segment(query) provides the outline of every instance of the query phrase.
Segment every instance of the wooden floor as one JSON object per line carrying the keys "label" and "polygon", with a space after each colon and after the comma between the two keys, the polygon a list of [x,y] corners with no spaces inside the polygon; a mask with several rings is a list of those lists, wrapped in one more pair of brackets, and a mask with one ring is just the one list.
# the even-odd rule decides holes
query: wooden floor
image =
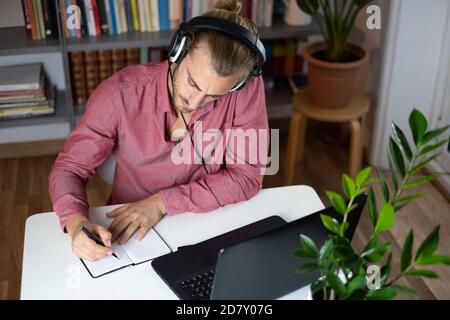
{"label": "wooden floor", "polygon": [[[20,295],[20,284],[25,220],[34,213],[53,211],[47,191],[48,187],[47,178],[56,156],[46,157],[0,160],[0,299],[18,299]],[[302,163],[297,164],[295,183],[310,185],[316,190],[324,203],[329,205],[325,195],[325,190],[341,191],[341,174],[346,170],[348,142],[347,133],[338,125],[312,123],[308,128],[305,155]],[[425,237],[437,223],[441,223],[441,239],[440,252],[450,254],[450,204],[433,185],[429,184],[422,190],[429,194],[424,198],[417,200],[413,205],[398,212],[395,227],[386,238],[392,240],[395,253],[399,250],[410,228],[415,229],[415,246]],[[439,267],[434,269],[441,275],[441,280],[418,280],[405,282],[421,292],[420,299],[450,299],[450,268]],[[98,177],[94,177],[87,186],[87,193],[91,207],[104,205],[110,193],[110,188]],[[354,239],[354,246],[359,249],[366,242],[369,226],[366,212],[362,218]],[[288,121],[271,122],[272,128],[285,128],[280,130],[280,159],[284,159],[287,136]],[[278,175],[265,177],[264,188],[282,186],[283,163],[281,163]],[[303,204],[299,203],[299,210]],[[412,298],[403,296],[399,298]]]}

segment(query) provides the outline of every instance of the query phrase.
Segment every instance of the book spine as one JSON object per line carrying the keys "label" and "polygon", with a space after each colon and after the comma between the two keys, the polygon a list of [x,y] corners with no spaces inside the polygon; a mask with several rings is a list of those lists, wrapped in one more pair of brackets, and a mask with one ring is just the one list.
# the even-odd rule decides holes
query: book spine
{"label": "book spine", "polygon": [[273,0],[266,0],[266,5],[264,11],[265,9],[264,26],[267,27],[272,27],[273,10],[274,2]]}
{"label": "book spine", "polygon": [[126,50],[126,63],[129,67],[129,65],[139,64],[140,60],[140,49],[138,48],[129,48],[127,49]]}
{"label": "book spine", "polygon": [[87,99],[86,85],[85,70],[85,65],[83,52],[71,52],[69,56],[71,70],[72,92],[73,100],[75,105],[82,105],[86,103]]}
{"label": "book spine", "polygon": [[95,31],[96,35],[100,35],[101,33],[101,28],[99,15],[97,3],[97,0],[91,0],[93,12],[95,28]]}
{"label": "book spine", "polygon": [[119,34],[123,32],[122,29],[121,22],[120,24],[120,19],[119,0],[113,0],[114,5],[113,8],[114,15],[115,21],[116,30],[116,34]]}
{"label": "book spine", "polygon": [[[67,27],[66,20],[67,22],[67,16],[65,2],[64,0],[59,0],[60,9],[61,15],[61,23],[63,31],[64,36],[66,39],[70,38],[70,33]],[[31,2],[31,0],[28,1]]]}
{"label": "book spine", "polygon": [[87,24],[87,20],[85,8],[83,0],[77,0],[77,6],[79,7],[80,11],[80,24],[81,30],[80,28],[81,34],[81,36],[85,36],[89,35]]}
{"label": "book spine", "polygon": [[125,0],[124,3],[125,7],[126,21],[128,31],[132,32],[137,30],[134,30],[133,22],[131,8],[131,1],[127,1]]}
{"label": "book spine", "polygon": [[98,54],[99,58],[99,72],[100,82],[106,79],[111,76],[113,72],[112,69],[112,54],[111,50],[100,50]]}
{"label": "book spine", "polygon": [[[80,28],[75,28],[75,32],[76,38],[81,38],[82,34],[81,27],[81,21],[79,21],[80,25]],[[76,0],[72,0],[72,5],[77,5],[77,1]]]}
{"label": "book spine", "polygon": [[137,0],[131,0],[131,11],[132,17],[133,29],[136,31],[142,31],[140,28],[139,19],[138,4]]}
{"label": "book spine", "polygon": [[110,2],[109,0],[104,0],[104,4],[105,8],[106,16],[108,27],[108,32],[110,35],[114,34],[112,23],[111,11]]}
{"label": "book spine", "polygon": [[[70,29],[69,28],[69,33],[71,38],[76,38],[77,36],[77,30],[74,28]],[[73,0],[65,0],[65,10],[67,13],[67,9],[72,5],[73,5]],[[65,20],[66,22],[68,17],[66,15],[66,20]]]}
{"label": "book spine", "polygon": [[86,83],[87,96],[90,96],[92,92],[93,92],[99,83],[99,70],[98,51],[85,51],[84,54],[85,65]]}
{"label": "book spine", "polygon": [[158,0],[159,18],[160,26],[160,30],[164,31],[165,30],[169,30],[169,4],[167,0]]}
{"label": "book spine", "polygon": [[91,0],[84,0],[85,9],[86,13],[87,22],[89,34],[91,36],[95,36],[96,34],[95,24],[93,12],[92,4]]}
{"label": "book spine", "polygon": [[105,1],[103,0],[97,0],[97,4],[99,17],[101,33],[106,34],[110,33],[109,32],[108,28],[109,28],[108,20],[107,17]]}
{"label": "book spine", "polygon": [[147,17],[148,31],[154,31],[153,28],[153,17],[152,8],[152,4],[151,0],[147,0],[146,2],[147,10]]}
{"label": "book spine", "polygon": [[126,18],[125,5],[124,0],[119,0],[119,5],[120,3],[119,10],[120,16],[121,32],[124,33],[128,32],[127,22]]}
{"label": "book spine", "polygon": [[152,16],[152,27],[153,31],[159,31],[160,29],[159,13],[158,0],[151,0]]}
{"label": "book spine", "polygon": [[115,1],[113,0],[109,0],[109,7],[111,18],[111,25],[110,25],[112,32],[111,34],[118,34],[118,31],[116,22],[115,7]]}
{"label": "book spine", "polygon": [[113,49],[112,52],[112,65],[113,73],[115,73],[117,72],[126,66],[125,50],[123,49]]}
{"label": "book spine", "polygon": [[148,63],[148,49],[147,47],[144,47],[140,48],[140,62],[141,64],[145,64]]}
{"label": "book spine", "polygon": [[[38,0],[32,0],[33,6],[33,13],[36,29],[36,39],[42,39],[40,27],[39,15],[38,6]],[[40,8],[40,5],[39,6]]]}
{"label": "book spine", "polygon": [[145,7],[144,0],[138,0],[138,9],[139,13],[140,31],[142,32],[144,32],[148,31],[147,28],[145,20],[145,14],[146,10]]}
{"label": "book spine", "polygon": [[28,5],[28,1],[26,0],[22,0],[22,8],[25,25],[26,31],[28,37],[32,38],[32,26],[30,16],[30,9]]}

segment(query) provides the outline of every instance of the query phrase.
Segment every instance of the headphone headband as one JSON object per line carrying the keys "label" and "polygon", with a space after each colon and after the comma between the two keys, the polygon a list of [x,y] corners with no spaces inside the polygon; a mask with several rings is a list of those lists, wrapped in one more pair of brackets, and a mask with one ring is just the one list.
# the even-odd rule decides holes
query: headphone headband
{"label": "headphone headband", "polygon": [[[196,16],[186,23],[181,23],[179,28],[174,35],[171,42],[169,50],[169,59],[171,62],[180,63],[186,55],[185,44],[186,37],[188,37],[188,33],[198,30],[209,30],[221,32],[233,37],[245,44],[252,49],[252,51],[256,53],[258,60],[250,72],[250,76],[260,76],[262,72],[262,67],[266,60],[266,54],[264,46],[257,36],[247,29],[240,25],[221,18],[206,16]],[[241,89],[248,79],[245,79],[229,91],[232,91]]]}

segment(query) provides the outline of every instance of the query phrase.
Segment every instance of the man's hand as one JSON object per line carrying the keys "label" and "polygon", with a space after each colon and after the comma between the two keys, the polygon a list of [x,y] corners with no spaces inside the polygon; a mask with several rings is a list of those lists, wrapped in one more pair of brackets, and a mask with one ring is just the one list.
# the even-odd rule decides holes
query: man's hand
{"label": "man's hand", "polygon": [[[92,262],[108,255],[112,254],[111,243],[111,233],[105,228],[101,226],[93,224],[84,216],[80,215],[76,215],[66,224],[66,228],[72,240],[72,250],[75,255],[81,258]],[[106,247],[99,245],[88,237],[85,233],[79,229],[84,226],[98,235]]]}
{"label": "man's hand", "polygon": [[136,240],[140,241],[151,227],[158,223],[165,213],[165,207],[160,195],[156,194],[142,200],[124,205],[108,213],[107,212],[107,217],[114,218],[108,230],[112,233],[114,239],[117,239],[120,235],[119,243],[122,244],[126,243],[134,232],[138,230]]}

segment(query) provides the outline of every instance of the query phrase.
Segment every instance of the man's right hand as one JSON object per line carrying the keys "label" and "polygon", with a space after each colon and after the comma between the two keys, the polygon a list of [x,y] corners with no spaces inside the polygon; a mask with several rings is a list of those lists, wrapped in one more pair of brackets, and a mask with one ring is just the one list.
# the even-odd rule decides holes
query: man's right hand
{"label": "man's right hand", "polygon": [[[92,262],[108,255],[112,254],[111,243],[111,233],[105,228],[99,225],[94,224],[89,221],[86,216],[81,215],[77,215],[70,219],[66,225],[66,229],[72,240],[72,250],[75,255],[81,258]],[[79,229],[83,226],[97,234],[106,246],[106,247],[99,245],[88,237],[85,233]]]}

